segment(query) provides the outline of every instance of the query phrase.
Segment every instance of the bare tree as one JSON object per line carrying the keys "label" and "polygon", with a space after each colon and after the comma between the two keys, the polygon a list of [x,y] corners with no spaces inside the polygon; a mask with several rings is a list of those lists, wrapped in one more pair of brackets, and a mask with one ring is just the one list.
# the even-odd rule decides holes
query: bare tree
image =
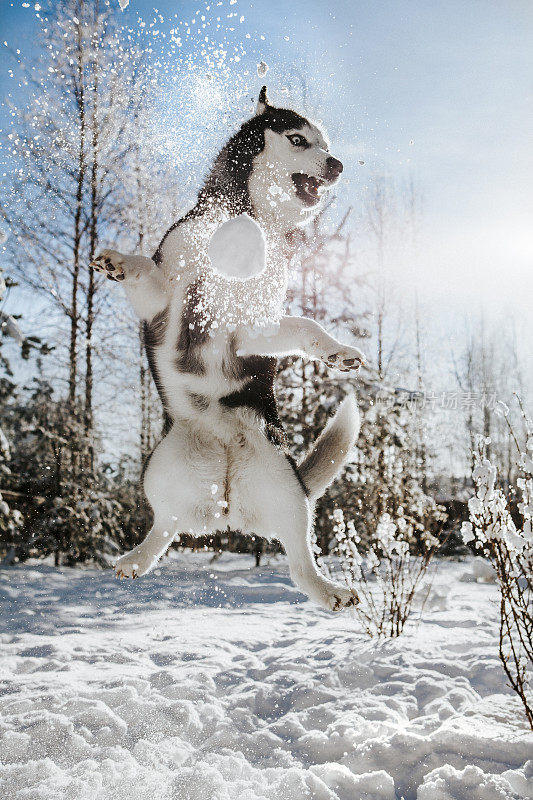
{"label": "bare tree", "polygon": [[[48,313],[42,318],[42,329],[55,345],[54,385],[61,393],[64,383],[71,406],[82,401],[88,441],[94,425],[94,384],[99,383],[97,404],[102,408],[119,390],[106,370],[102,372],[100,354],[120,356],[117,372],[133,368],[132,358],[124,359],[124,338],[133,321],[120,311],[106,292],[100,292],[101,281],[87,266],[101,243],[114,244],[120,239],[127,248],[152,246],[150,220],[145,223],[146,211],[158,196],[160,206],[166,204],[155,190],[157,167],[152,170],[154,182],[147,187],[145,178],[156,159],[147,127],[151,99],[148,91],[154,80],[139,49],[124,46],[115,29],[114,6],[85,0],[61,0],[44,20],[41,44],[43,56],[37,66],[21,66],[25,80],[34,89],[31,103],[13,109],[7,145],[16,164],[6,196],[4,216],[12,234],[7,247],[11,272],[43,299]],[[135,226],[129,202],[135,195],[130,186],[134,157],[138,166]],[[149,376],[143,371],[144,409],[149,407]],[[64,336],[64,321],[68,321],[68,337]],[[84,359],[86,369],[80,369],[80,356]],[[157,187],[164,191],[165,179]],[[158,234],[163,225],[158,219]]]}
{"label": "bare tree", "polygon": [[512,325],[508,324],[507,329],[500,325],[495,328],[490,327],[482,314],[478,319],[470,320],[469,325],[473,330],[468,331],[462,354],[454,361],[453,368],[456,381],[462,396],[463,421],[466,433],[465,470],[467,475],[473,467],[473,461],[478,435],[482,435],[486,441],[486,453],[510,484],[513,480],[516,461],[513,456],[514,443],[505,419],[506,408],[510,407],[513,426],[520,428],[522,424],[520,416],[513,411],[513,391],[523,391],[523,377],[520,369],[516,338]]}
{"label": "bare tree", "polygon": [[384,381],[387,377],[392,363],[397,354],[403,333],[403,328],[398,299],[391,280],[391,259],[401,226],[401,217],[402,209],[396,188],[391,180],[383,176],[376,176],[371,182],[366,196],[363,217],[363,225],[369,233],[371,246],[374,250],[373,274],[370,282],[374,295],[375,345],[375,363],[379,379]]}

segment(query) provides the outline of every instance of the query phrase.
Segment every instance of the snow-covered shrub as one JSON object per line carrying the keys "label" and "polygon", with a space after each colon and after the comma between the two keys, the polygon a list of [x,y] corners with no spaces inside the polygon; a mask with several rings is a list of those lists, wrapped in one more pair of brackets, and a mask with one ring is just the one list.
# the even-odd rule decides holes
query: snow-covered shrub
{"label": "snow-covered shrub", "polygon": [[330,488],[327,498],[334,508],[328,509],[327,524],[328,543],[325,549],[322,537],[314,542],[318,563],[324,566],[323,556],[335,555],[346,582],[356,590],[361,601],[356,611],[369,635],[396,636],[401,634],[418,601],[431,560],[442,544],[437,535],[447,515],[426,490],[425,462],[417,445],[417,421],[413,409],[404,402],[400,391],[386,389],[387,403],[378,402],[385,389],[382,384],[371,383],[362,386],[357,395],[362,414],[362,426],[353,461],[347,465],[346,473]]}
{"label": "snow-covered shrub", "polygon": [[11,473],[9,467],[10,453],[9,444],[5,435],[0,427],[0,551],[4,551],[3,555],[9,559],[10,556],[13,551],[13,542],[23,522],[22,514],[18,510],[10,508],[2,494],[1,487],[3,479]]}
{"label": "snow-covered shrub", "polygon": [[63,492],[61,496],[54,497],[47,508],[47,513],[43,514],[34,533],[34,542],[38,547],[40,554],[48,552],[61,553],[63,565],[70,566],[82,562],[92,561],[104,566],[107,562],[105,556],[117,554],[118,548],[116,537],[121,525],[122,508],[118,502],[97,491],[84,490],[77,485],[62,485]]}
{"label": "snow-covered shrub", "polygon": [[500,593],[500,632],[499,655],[510,684],[521,700],[529,723],[533,730],[533,696],[531,682],[533,671],[533,428],[527,419],[527,444],[518,461],[519,475],[517,482],[518,505],[514,509],[511,494],[507,495],[497,484],[498,472],[486,455],[486,448],[490,441],[480,436],[474,454],[473,479],[476,494],[468,501],[470,520],[463,523],[462,532],[464,541],[478,550],[488,559],[494,568]]}
{"label": "snow-covered shrub", "polygon": [[427,489],[427,459],[420,455],[421,446],[416,404],[408,402],[409,394],[404,391],[392,389],[381,383],[362,388],[358,392],[358,400],[362,414],[361,432],[356,443],[356,456],[347,469],[352,495],[349,499],[349,504],[338,503],[353,520],[364,547],[371,546],[376,536],[376,525],[386,513],[401,526],[407,525],[413,538],[420,541],[420,548],[422,552],[426,549],[426,533],[436,534],[447,517],[443,508],[437,504]]}
{"label": "snow-covered shrub", "polygon": [[[335,540],[331,552],[337,557],[345,582],[357,592],[360,602],[354,609],[369,636],[396,637],[401,634],[414,609],[416,600],[421,591],[429,592],[429,586],[423,586],[430,562],[440,543],[428,531],[422,535],[402,515],[393,519],[390,514],[384,513],[377,522],[375,535],[364,553],[361,546],[361,539],[352,520],[346,523],[342,509],[336,509],[333,515]],[[319,565],[329,571],[320,558]]]}
{"label": "snow-covered shrub", "polygon": [[[23,521],[20,511],[11,509],[2,493],[2,486],[10,474],[9,464],[11,457],[9,441],[4,430],[0,426],[0,554],[9,558],[12,551],[12,542]],[[4,316],[0,314],[0,367],[7,377],[0,377],[0,401],[11,396],[15,385],[8,379],[11,374],[9,364],[1,352],[1,336],[12,334],[5,324]],[[4,293],[6,286],[0,267],[0,300]],[[4,234],[0,230],[0,244],[5,241]]]}
{"label": "snow-covered shrub", "polygon": [[138,499],[132,470],[110,467],[97,461],[93,469],[88,469],[88,447],[93,446],[98,456],[97,439],[89,440],[84,429],[83,409],[55,397],[53,390],[46,380],[34,380],[31,391],[8,403],[1,410],[12,445],[12,469],[7,486],[20,496],[26,524],[10,540],[19,561],[32,557],[43,558],[53,554],[57,565],[91,561],[103,565],[126,544],[133,545],[137,543],[142,532],[139,528],[139,521],[145,518],[137,512]]}

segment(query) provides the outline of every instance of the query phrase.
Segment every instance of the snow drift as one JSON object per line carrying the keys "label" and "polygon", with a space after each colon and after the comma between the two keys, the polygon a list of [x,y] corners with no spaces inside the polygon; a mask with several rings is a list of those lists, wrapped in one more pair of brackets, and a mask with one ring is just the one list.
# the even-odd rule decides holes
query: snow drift
{"label": "snow drift", "polygon": [[459,582],[466,564],[439,564],[434,604],[430,597],[419,625],[411,625],[401,639],[377,643],[361,636],[350,613],[334,616],[316,609],[290,584],[284,559],[278,558],[260,570],[251,569],[252,557],[225,555],[215,564],[203,553],[175,556],[145,581],[117,583],[108,572],[29,565],[0,570],[1,619],[0,658],[2,717],[0,724],[0,797],[15,800],[399,800],[524,800],[533,796],[533,736],[523,723],[519,703],[507,688],[497,654],[496,590],[493,585]]}

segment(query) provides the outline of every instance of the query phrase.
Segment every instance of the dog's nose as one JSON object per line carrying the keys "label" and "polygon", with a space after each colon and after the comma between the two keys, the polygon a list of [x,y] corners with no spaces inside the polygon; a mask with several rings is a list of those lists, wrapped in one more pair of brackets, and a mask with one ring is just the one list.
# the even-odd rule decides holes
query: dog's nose
{"label": "dog's nose", "polygon": [[331,156],[329,156],[326,161],[327,171],[327,178],[332,179],[336,178],[342,173],[343,169],[343,165],[341,161]]}

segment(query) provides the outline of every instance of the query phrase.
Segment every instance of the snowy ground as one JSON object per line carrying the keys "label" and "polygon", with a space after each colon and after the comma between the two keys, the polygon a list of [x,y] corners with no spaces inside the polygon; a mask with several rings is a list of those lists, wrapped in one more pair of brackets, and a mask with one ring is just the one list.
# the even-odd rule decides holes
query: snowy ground
{"label": "snowy ground", "polygon": [[496,652],[497,614],[494,586],[458,581],[467,564],[441,564],[435,592],[420,622],[397,641],[376,643],[363,638],[351,613],[334,616],[318,610],[290,585],[283,558],[256,572],[247,556],[226,556],[213,566],[206,555],[180,555],[152,575],[132,583],[117,583],[109,572],[26,565],[0,571],[0,690],[0,797],[4,800],[355,800],[507,800],[533,796],[533,736],[522,721],[519,704],[507,689]]}

